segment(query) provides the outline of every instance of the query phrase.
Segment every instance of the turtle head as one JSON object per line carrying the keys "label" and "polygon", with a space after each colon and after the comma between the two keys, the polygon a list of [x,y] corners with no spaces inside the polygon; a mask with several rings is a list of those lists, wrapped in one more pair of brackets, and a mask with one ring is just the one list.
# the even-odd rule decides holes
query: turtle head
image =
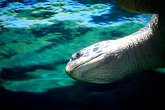
{"label": "turtle head", "polygon": [[[68,75],[74,79],[83,81],[87,82],[96,83],[110,83],[121,79],[120,73],[121,72],[123,73],[122,68],[123,67],[125,67],[123,62],[118,59],[120,52],[116,51],[119,50],[123,50],[121,49],[117,49],[118,47],[116,44],[115,40],[110,40],[106,41],[103,41],[92,45],[88,47],[83,49],[76,53],[72,55],[72,57],[66,66],[66,71]],[[123,70],[127,70],[125,69],[123,68]],[[122,75],[126,75],[126,74],[122,74]],[[120,65],[122,64],[123,66]]]}
{"label": "turtle head", "polygon": [[[76,53],[72,55],[72,57],[66,66],[66,71],[70,77],[74,79],[88,82],[97,83],[110,83],[123,79],[129,75],[130,73],[134,73],[142,70],[140,69],[143,69],[139,67],[137,61],[136,57],[132,56],[136,56],[135,52],[130,50],[135,50],[136,45],[138,49],[137,43],[139,45],[137,41],[139,40],[131,40],[129,36],[124,38],[120,40],[108,41],[103,41],[92,45],[88,47],[83,49]],[[163,8],[162,4],[163,4],[162,0],[117,0],[118,3],[124,8],[130,11],[142,13],[153,13],[164,14]],[[144,35],[144,30],[142,35],[143,37]],[[139,39],[139,33],[138,35],[137,33],[138,37]],[[136,35],[131,35],[134,36]]]}

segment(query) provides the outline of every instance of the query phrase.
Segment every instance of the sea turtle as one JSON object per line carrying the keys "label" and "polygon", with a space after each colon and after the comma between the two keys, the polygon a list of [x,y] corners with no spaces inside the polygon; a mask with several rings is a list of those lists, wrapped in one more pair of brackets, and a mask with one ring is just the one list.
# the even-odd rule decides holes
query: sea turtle
{"label": "sea turtle", "polygon": [[74,79],[88,82],[97,83],[110,83],[118,81],[131,75],[131,74],[140,72],[140,71],[152,69],[165,67],[165,58],[164,60],[165,52],[165,15],[163,11],[163,0],[116,0],[121,6],[129,11],[137,12],[142,13],[154,13],[152,20],[143,28],[136,32],[130,35],[116,40],[112,40],[104,41],[97,43],[85,48],[74,54],[66,66],[66,73]]}

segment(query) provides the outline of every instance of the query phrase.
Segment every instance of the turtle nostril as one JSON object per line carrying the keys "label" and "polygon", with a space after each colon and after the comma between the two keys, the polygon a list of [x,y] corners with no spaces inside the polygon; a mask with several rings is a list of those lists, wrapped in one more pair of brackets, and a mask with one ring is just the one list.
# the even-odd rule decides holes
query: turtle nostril
{"label": "turtle nostril", "polygon": [[78,52],[76,53],[72,56],[72,59],[73,61],[79,58],[84,54],[80,52]]}

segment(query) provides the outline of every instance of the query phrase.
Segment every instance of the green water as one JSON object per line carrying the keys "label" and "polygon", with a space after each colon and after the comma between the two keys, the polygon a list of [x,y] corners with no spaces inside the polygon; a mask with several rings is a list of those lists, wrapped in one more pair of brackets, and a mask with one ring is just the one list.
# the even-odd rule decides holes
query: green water
{"label": "green water", "polygon": [[107,2],[81,2],[68,0],[64,1],[53,0],[48,2],[39,2],[32,5],[24,4],[16,2],[10,3],[4,7],[1,7],[0,16],[0,74],[1,86],[6,89],[10,91],[25,92],[33,92],[38,93],[46,92],[51,89],[55,88],[68,87],[74,85],[76,81],[67,76],[65,72],[65,67],[72,54],[87,46],[104,40],[115,39],[121,38],[134,32],[145,26],[145,25],[150,19],[151,15],[137,14],[127,12],[119,7],[115,3]]}
{"label": "green water", "polygon": [[159,69],[157,71],[149,70],[115,83],[107,84],[93,84],[72,80],[65,72],[65,67],[72,54],[87,46],[104,40],[117,39],[128,35],[137,31],[148,23],[153,15],[139,14],[128,12],[120,8],[115,2],[115,0],[0,0],[0,110],[78,110],[147,110],[156,107],[156,110],[160,108],[164,108],[164,102],[162,101],[165,97],[165,75],[160,73],[165,72],[165,70]]}

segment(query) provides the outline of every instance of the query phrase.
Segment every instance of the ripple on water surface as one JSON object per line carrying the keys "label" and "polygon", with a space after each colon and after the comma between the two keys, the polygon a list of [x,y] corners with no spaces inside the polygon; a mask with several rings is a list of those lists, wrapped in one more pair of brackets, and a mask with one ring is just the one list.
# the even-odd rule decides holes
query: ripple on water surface
{"label": "ripple on water surface", "polygon": [[14,91],[41,92],[46,92],[48,89],[64,87],[73,85],[75,81],[68,77],[65,72],[65,66],[72,54],[78,51],[83,48],[92,44],[103,40],[116,39],[125,36],[134,32],[138,30],[146,24],[150,19],[152,15],[137,14],[129,13],[120,9],[113,3],[102,3],[104,2],[96,3],[88,3],[69,0],[62,1],[56,0],[49,0],[45,2],[25,3],[13,2],[9,3],[4,7],[0,9],[0,72],[0,76],[3,81],[2,86],[9,90]]}

